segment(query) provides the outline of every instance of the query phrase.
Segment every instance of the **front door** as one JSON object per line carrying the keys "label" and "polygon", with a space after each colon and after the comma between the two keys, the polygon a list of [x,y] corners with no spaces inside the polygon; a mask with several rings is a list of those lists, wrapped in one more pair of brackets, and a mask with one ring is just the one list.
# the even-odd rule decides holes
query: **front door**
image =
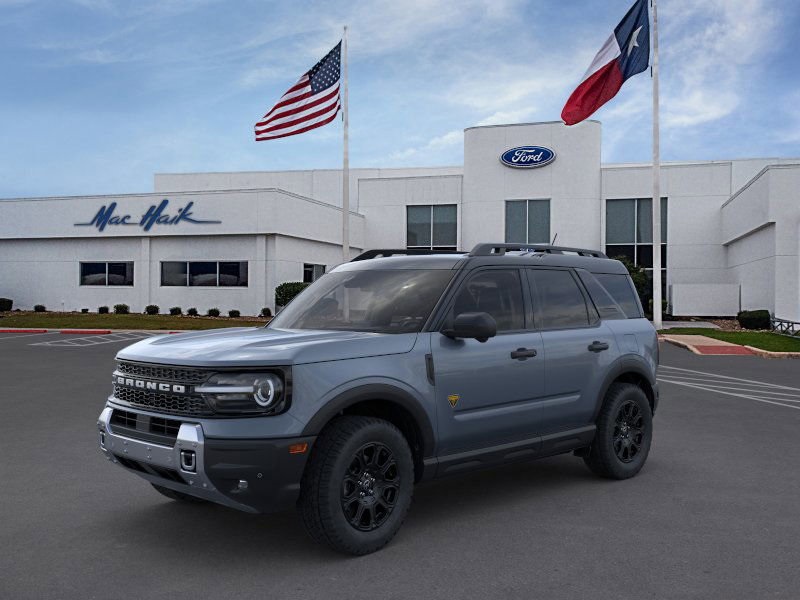
{"label": "front door", "polygon": [[545,388],[542,338],[539,332],[531,330],[529,297],[522,283],[522,271],[512,268],[485,268],[472,273],[458,288],[449,306],[443,329],[459,314],[467,312],[487,312],[497,321],[497,335],[482,343],[474,339],[451,339],[438,332],[432,334],[431,342],[434,366],[440,456],[535,437],[537,433],[536,418],[537,400],[543,396]]}

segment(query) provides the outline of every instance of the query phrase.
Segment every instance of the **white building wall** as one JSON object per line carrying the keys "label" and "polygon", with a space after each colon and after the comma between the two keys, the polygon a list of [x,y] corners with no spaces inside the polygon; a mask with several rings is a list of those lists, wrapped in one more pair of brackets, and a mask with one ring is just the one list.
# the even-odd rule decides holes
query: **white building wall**
{"label": "white building wall", "polygon": [[[505,201],[523,199],[550,199],[550,212],[551,218],[550,239],[557,233],[559,245],[599,248],[601,227],[600,188],[600,122],[587,121],[571,128],[559,123],[544,123],[470,128],[465,131],[464,170],[462,212],[462,247],[468,249],[480,242],[505,240]],[[500,155],[508,149],[526,145],[544,146],[555,151],[556,160],[545,167],[533,169],[516,169],[505,166],[499,160]]]}
{"label": "white building wall", "polygon": [[462,217],[461,213],[462,175],[445,175],[422,177],[397,177],[381,179],[361,179],[359,183],[360,211],[365,217],[365,248],[403,248],[407,246],[406,215],[406,207],[412,205],[457,204],[458,219],[457,246],[462,249],[461,237]]}
{"label": "white building wall", "polygon": [[[154,191],[158,193],[168,193],[186,191],[236,190],[276,188],[337,206],[342,206],[342,171],[338,169],[315,170],[206,173],[155,174],[154,179]],[[359,180],[364,179],[450,175],[462,175],[463,167],[447,167],[380,169],[381,168],[367,169],[359,168],[350,170],[350,210],[360,210],[358,188]]]}

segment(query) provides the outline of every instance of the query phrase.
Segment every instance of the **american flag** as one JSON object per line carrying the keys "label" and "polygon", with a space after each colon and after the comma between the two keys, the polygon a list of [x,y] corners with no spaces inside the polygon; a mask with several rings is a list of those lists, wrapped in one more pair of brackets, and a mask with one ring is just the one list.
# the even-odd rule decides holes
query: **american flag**
{"label": "american flag", "polygon": [[255,126],[255,140],[260,141],[296,135],[325,125],[333,120],[340,109],[340,86],[341,40],[328,54],[307,72],[281,97],[277,103]]}

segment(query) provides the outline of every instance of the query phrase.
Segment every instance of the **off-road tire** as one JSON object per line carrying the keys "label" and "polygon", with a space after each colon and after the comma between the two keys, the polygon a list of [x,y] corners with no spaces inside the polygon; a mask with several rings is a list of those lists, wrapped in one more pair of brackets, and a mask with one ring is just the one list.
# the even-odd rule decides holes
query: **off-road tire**
{"label": "off-road tire", "polygon": [[203,503],[207,502],[206,500],[158,485],[153,483],[152,486],[157,492],[173,500],[191,503]]}
{"label": "off-road tire", "polygon": [[[322,432],[314,445],[302,479],[298,508],[307,531],[314,540],[345,554],[364,555],[381,549],[392,539],[404,521],[412,500],[414,481],[414,466],[412,454],[406,439],[397,427],[383,419],[361,416],[342,416],[331,422]],[[366,515],[367,528],[380,520],[373,515],[380,514],[383,518],[372,530],[361,530],[352,522],[359,503],[375,500],[376,504],[370,506],[371,515]],[[383,457],[390,456],[383,465],[388,467],[388,476],[381,475],[383,467],[361,459],[370,447],[379,448]],[[363,502],[359,498],[362,488],[355,484],[355,480],[364,483],[367,497]],[[384,502],[384,493],[393,496],[395,501],[390,508]],[[345,511],[345,503],[356,508],[349,516]],[[363,472],[368,474],[365,482],[360,465],[367,465]],[[372,475],[378,480],[374,485],[370,481]],[[360,509],[362,515],[368,509]],[[393,460],[394,467],[388,464]]]}
{"label": "off-road tire", "polygon": [[[647,396],[639,386],[627,383],[615,383],[608,389],[596,423],[597,428],[595,438],[584,461],[590,470],[598,476],[614,479],[626,479],[634,476],[641,470],[648,456],[652,439],[652,412]],[[641,437],[634,434],[627,437],[624,434],[641,429]],[[638,439],[638,449],[631,455],[635,443]],[[640,427],[632,427],[627,421],[638,423]],[[634,419],[629,415],[635,413]]]}

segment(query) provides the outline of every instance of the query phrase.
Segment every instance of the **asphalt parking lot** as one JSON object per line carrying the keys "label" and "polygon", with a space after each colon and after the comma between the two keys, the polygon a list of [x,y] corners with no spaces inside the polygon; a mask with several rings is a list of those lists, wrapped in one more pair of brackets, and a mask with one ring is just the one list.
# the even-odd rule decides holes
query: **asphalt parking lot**
{"label": "asphalt parking lot", "polygon": [[295,513],[255,516],[212,505],[186,505],[163,498],[140,479],[105,461],[96,445],[96,420],[109,390],[114,353],[132,341],[99,336],[91,342],[63,345],[66,336],[0,334],[0,449],[0,599],[89,598],[401,598],[595,598],[800,598],[800,361],[739,357],[699,357],[672,346],[662,346],[662,397],[650,459],[639,477],[619,483],[594,478],[577,458],[564,456],[431,482],[418,487],[408,519],[393,543],[377,554],[359,558],[343,557],[309,542]]}

